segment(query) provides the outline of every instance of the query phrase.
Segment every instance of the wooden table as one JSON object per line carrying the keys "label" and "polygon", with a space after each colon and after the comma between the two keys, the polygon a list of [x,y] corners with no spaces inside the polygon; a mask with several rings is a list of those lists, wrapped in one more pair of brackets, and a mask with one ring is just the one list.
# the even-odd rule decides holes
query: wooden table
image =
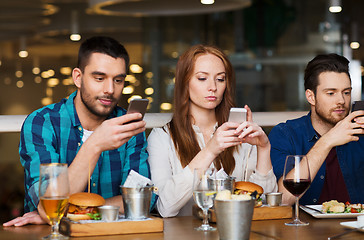
{"label": "wooden table", "polygon": [[[250,240],[263,239],[300,239],[304,240],[325,239],[329,237],[346,231],[347,229],[340,225],[340,222],[349,221],[354,221],[357,219],[316,219],[305,213],[301,212],[301,219],[310,223],[310,225],[301,227],[291,227],[283,225],[291,219],[274,220],[252,221]],[[201,221],[192,217],[177,217],[164,219],[164,233],[117,235],[93,237],[83,237],[71,238],[78,240],[86,239],[91,240],[112,240],[116,239],[125,240],[162,240],[219,240],[218,231],[205,233],[193,230],[200,225]],[[50,227],[46,225],[28,225],[30,226],[16,227],[0,228],[0,240],[14,240],[39,239],[43,236],[49,235]],[[364,239],[364,233],[356,231],[336,239]]]}

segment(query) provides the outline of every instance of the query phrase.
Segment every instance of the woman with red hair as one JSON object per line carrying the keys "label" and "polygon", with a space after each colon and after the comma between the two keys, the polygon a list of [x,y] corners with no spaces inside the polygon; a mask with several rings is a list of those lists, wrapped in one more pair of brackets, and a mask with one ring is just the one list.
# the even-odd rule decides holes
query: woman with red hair
{"label": "woman with red hair", "polygon": [[265,192],[277,191],[276,177],[273,173],[270,157],[270,143],[262,128],[252,121],[252,113],[249,107],[245,106],[247,113],[247,121],[241,123],[227,122],[230,108],[234,107],[235,85],[235,78],[232,66],[226,55],[221,50],[212,46],[196,45],[187,50],[179,59],[176,69],[174,96],[174,110],[172,120],[163,127],[153,129],[148,138],[148,149],[152,181],[158,188],[159,197],[157,203],[157,208],[162,217],[168,217],[186,215],[192,215],[193,195],[192,187],[193,183],[193,169],[198,168],[206,169],[213,166],[218,169],[223,168],[225,172],[231,176],[236,177],[236,181],[248,180],[262,186]]}

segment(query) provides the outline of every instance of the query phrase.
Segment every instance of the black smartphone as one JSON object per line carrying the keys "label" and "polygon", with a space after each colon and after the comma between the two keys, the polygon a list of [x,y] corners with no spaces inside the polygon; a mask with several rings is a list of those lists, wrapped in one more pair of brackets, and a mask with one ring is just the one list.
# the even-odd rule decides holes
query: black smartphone
{"label": "black smartphone", "polygon": [[228,121],[229,122],[243,123],[246,119],[247,110],[244,108],[231,108],[230,111]]}
{"label": "black smartphone", "polygon": [[[142,118],[139,120],[142,120],[144,116],[147,109],[147,108],[149,101],[148,99],[139,99],[135,98],[130,100],[129,105],[127,110],[127,114],[130,113],[140,113],[142,114]],[[131,121],[131,122],[135,122],[136,120],[135,121]],[[130,123],[129,121],[128,123]]]}
{"label": "black smartphone", "polygon": [[352,106],[352,112],[360,110],[364,110],[364,101],[354,101],[353,105]]}
{"label": "black smartphone", "polygon": [[[354,101],[354,103],[352,105],[352,112],[360,110],[364,110],[364,101]],[[359,136],[361,137],[364,135],[362,134],[355,134],[355,136]],[[351,121],[354,122],[354,120]]]}

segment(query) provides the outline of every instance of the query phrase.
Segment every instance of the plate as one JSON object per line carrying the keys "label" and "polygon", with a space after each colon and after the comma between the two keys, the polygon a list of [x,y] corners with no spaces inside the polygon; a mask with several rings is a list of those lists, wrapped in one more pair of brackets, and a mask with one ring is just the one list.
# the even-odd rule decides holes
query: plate
{"label": "plate", "polygon": [[[300,206],[300,208],[312,216],[316,218],[355,218],[360,215],[363,215],[364,213],[321,213],[311,209],[307,208],[304,206]],[[322,211],[322,205],[307,205],[307,207],[313,208],[318,210],[321,211]]]}
{"label": "plate", "polygon": [[358,222],[356,221],[352,221],[348,222],[342,222],[339,224],[348,228],[355,229],[356,229],[361,232],[364,232],[364,228],[359,228]]}

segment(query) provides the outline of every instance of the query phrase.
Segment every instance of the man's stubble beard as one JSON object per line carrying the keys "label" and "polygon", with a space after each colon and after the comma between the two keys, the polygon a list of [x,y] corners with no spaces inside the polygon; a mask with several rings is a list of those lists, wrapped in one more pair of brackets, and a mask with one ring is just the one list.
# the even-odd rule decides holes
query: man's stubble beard
{"label": "man's stubble beard", "polygon": [[104,118],[108,116],[112,112],[116,105],[112,106],[109,110],[105,112],[101,112],[97,110],[96,106],[93,106],[92,101],[97,101],[98,97],[94,97],[94,98],[88,94],[85,88],[81,84],[80,93],[81,101],[88,110],[90,112],[95,116]]}
{"label": "man's stubble beard", "polygon": [[344,108],[346,112],[344,116],[341,118],[336,118],[332,116],[332,110],[331,108],[327,115],[324,111],[321,110],[323,109],[316,104],[315,111],[316,115],[319,119],[321,122],[329,124],[334,126],[340,121],[346,117],[349,113],[347,108],[344,106],[341,107]]}

